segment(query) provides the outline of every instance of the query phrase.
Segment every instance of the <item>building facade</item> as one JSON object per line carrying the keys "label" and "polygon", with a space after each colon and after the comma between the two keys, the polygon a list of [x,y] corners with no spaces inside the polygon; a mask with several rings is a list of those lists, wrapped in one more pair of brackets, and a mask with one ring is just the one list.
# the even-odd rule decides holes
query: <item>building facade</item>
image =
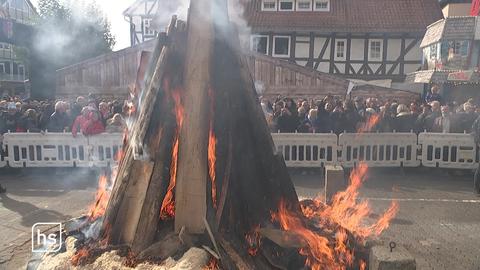
{"label": "building facade", "polygon": [[251,42],[251,49],[256,52],[285,60],[320,71],[356,80],[367,81],[380,81],[383,86],[412,90],[413,85],[404,85],[406,74],[418,70],[422,63],[422,52],[420,48],[420,42],[428,25],[443,17],[437,0],[290,0],[253,0],[246,2],[245,16],[252,31]]}
{"label": "building facade", "polygon": [[476,16],[464,16],[462,17],[448,17],[438,21],[428,26],[425,36],[422,41],[421,46],[423,53],[423,65],[422,70],[409,74],[408,81],[420,84],[430,85],[435,84],[441,86],[442,93],[448,100],[457,100],[461,101],[472,97],[480,101],[480,36],[480,17]]}
{"label": "building facade", "polygon": [[136,45],[155,38],[158,33],[153,26],[155,22],[155,15],[157,12],[159,4],[159,0],[137,0],[135,3],[122,13],[130,24],[130,33],[131,47]]}
{"label": "building facade", "polygon": [[28,58],[29,52],[26,46],[31,35],[31,27],[38,15],[30,0],[5,0],[0,7],[0,94],[20,95],[29,96],[29,75]]}

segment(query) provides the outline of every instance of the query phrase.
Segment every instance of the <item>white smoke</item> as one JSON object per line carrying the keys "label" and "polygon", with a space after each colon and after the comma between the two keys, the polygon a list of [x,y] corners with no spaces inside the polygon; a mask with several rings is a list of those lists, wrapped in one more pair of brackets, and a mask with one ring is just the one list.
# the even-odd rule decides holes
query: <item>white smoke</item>
{"label": "white smoke", "polygon": [[[161,0],[157,12],[154,25],[157,31],[163,32],[168,25],[172,16],[173,15],[177,15],[178,19],[185,21],[187,20],[188,13],[188,9],[190,4],[190,0]],[[241,1],[243,0],[227,0],[229,14],[228,14],[230,21],[234,23],[236,27],[240,37],[241,43],[243,49],[249,48],[251,29],[248,24],[244,17],[245,8]],[[214,7],[214,10],[219,10],[218,8]]]}

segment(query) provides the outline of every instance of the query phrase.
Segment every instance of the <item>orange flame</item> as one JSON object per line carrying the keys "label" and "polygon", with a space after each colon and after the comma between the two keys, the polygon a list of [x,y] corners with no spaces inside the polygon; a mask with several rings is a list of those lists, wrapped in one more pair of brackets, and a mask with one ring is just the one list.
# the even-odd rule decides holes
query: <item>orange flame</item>
{"label": "orange flame", "polygon": [[108,180],[106,176],[102,174],[99,178],[99,182],[97,191],[95,197],[95,203],[90,206],[88,214],[89,218],[90,222],[91,221],[95,220],[100,217],[103,216],[106,210],[108,202],[110,196],[110,192],[107,189]]}
{"label": "orange flame", "polygon": [[[351,182],[346,190],[338,193],[334,196],[331,205],[327,205],[317,199],[308,205],[303,201],[301,205],[303,217],[296,214],[292,211],[288,210],[284,200],[281,201],[278,209],[278,213],[274,213],[273,217],[280,225],[283,230],[290,231],[302,238],[306,246],[299,250],[299,253],[306,256],[306,265],[312,269],[343,269],[354,264],[354,252],[349,246],[349,232],[355,236],[357,241],[363,240],[370,236],[377,236],[385,230],[398,211],[398,203],[394,200],[389,208],[373,225],[365,225],[365,220],[371,212],[368,201],[358,201],[359,189],[364,181],[368,169],[367,165],[362,163],[356,168],[352,172],[350,176]],[[321,229],[325,234],[334,234],[334,241],[330,240],[326,237],[322,236],[306,227],[303,221],[304,217],[315,223],[315,226]]]}
{"label": "orange flame", "polygon": [[361,260],[360,263],[360,270],[366,270],[366,268],[367,266],[365,261],[363,260]]}
{"label": "orange flame", "polygon": [[247,240],[247,244],[249,245],[248,250],[247,250],[250,256],[256,256],[258,252],[259,248],[261,244],[261,240],[259,231],[260,227],[260,225],[258,225],[254,227],[251,232],[250,232],[245,235],[245,239]]}
{"label": "orange flame", "polygon": [[85,258],[87,258],[90,254],[90,249],[86,247],[83,247],[77,251],[70,259],[71,264],[74,266],[78,266],[81,261]]}
{"label": "orange flame", "polygon": [[[171,94],[174,101],[174,112],[176,119],[177,127],[174,141],[174,145],[172,151],[172,159],[170,169],[170,180],[167,192],[161,206],[160,215],[161,219],[173,218],[175,216],[175,212],[174,189],[176,184],[177,168],[178,160],[179,138],[179,133],[183,123],[184,109],[181,103],[181,90],[176,88]],[[168,83],[165,83],[166,87],[168,91]]]}
{"label": "orange flame", "polygon": [[175,215],[174,189],[175,188],[177,171],[178,151],[179,140],[177,134],[173,148],[172,155],[172,159],[170,169],[170,182],[164,199],[162,203],[160,215],[161,219],[173,218]]}
{"label": "orange flame", "polygon": [[208,264],[204,267],[203,266],[202,270],[216,270],[220,269],[218,260],[216,258],[212,257],[211,257]]}
{"label": "orange flame", "polygon": [[210,99],[210,124],[209,137],[208,154],[208,158],[209,174],[211,181],[212,189],[211,191],[213,207],[216,209],[217,202],[216,193],[216,171],[215,173],[216,165],[216,151],[217,139],[214,132],[214,113],[215,109],[214,108],[213,89],[209,88],[208,94]]}
{"label": "orange flame", "polygon": [[213,128],[211,127],[209,134],[208,156],[209,173],[211,181],[212,181],[212,188],[211,193],[212,195],[213,207],[216,208],[217,201],[216,194],[216,183],[215,179],[216,175],[215,171],[216,159],[216,148],[217,140],[213,131]]}
{"label": "orange flame", "polygon": [[365,123],[357,129],[357,133],[364,133],[369,132],[377,125],[381,118],[379,114],[374,114],[370,115]]}

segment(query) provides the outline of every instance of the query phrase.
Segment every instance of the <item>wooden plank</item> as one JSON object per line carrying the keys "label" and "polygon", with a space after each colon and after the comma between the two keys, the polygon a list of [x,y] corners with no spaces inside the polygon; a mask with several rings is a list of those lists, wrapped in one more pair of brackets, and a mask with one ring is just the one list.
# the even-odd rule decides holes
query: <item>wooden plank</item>
{"label": "wooden plank", "polygon": [[175,195],[175,231],[179,232],[184,226],[188,233],[203,233],[205,229],[204,219],[207,211],[206,198],[206,192],[208,173],[207,159],[209,126],[209,102],[208,93],[210,86],[210,74],[211,58],[213,51],[213,14],[212,3],[208,0],[191,1],[189,11],[188,26],[184,78],[185,91],[183,100],[184,112],[184,119],[179,136],[179,145],[177,179]]}
{"label": "wooden plank", "polygon": [[133,241],[139,220],[145,197],[150,181],[153,170],[154,163],[147,161],[140,161],[134,160],[131,169],[131,177],[123,200],[120,206],[118,217],[116,223],[123,224],[120,226],[115,226],[120,230],[118,234],[114,233],[113,235],[117,235],[119,238],[117,242],[123,244],[131,244]]}

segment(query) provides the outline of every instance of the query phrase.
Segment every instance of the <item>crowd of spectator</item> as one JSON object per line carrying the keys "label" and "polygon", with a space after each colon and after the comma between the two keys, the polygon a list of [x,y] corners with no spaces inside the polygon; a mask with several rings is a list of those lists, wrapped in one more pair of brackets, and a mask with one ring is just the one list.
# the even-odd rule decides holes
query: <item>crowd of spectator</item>
{"label": "crowd of spectator", "polygon": [[369,98],[363,99],[358,97],[344,100],[329,95],[321,100],[294,100],[288,97],[284,98],[279,97],[273,101],[262,99],[261,104],[269,126],[272,132],[289,133],[334,133],[339,134],[344,132],[353,133],[361,129],[373,132],[412,132],[419,133],[424,131],[446,133],[471,133],[474,121],[480,116],[480,107],[472,98],[462,103],[445,103],[442,96],[438,94],[438,88],[433,87],[431,91],[425,96],[425,100],[418,100],[407,103],[390,100],[383,101],[377,98]]}
{"label": "crowd of spectator", "polygon": [[80,96],[73,100],[20,100],[19,98],[9,97],[0,98],[0,135],[9,132],[71,132],[74,137],[78,134],[91,135],[99,134],[104,132],[115,133],[124,131],[126,127],[125,117],[128,115],[128,107],[124,101],[114,100],[112,101],[96,99],[92,94],[86,97]]}

